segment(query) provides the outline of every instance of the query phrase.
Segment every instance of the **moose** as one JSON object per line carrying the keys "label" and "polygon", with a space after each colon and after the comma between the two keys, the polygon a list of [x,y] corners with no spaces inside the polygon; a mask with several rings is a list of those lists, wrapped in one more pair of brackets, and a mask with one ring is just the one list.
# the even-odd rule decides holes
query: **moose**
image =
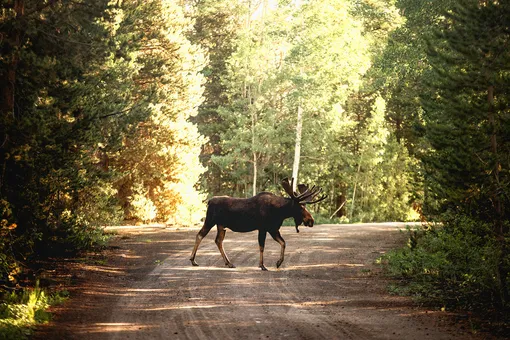
{"label": "moose", "polygon": [[226,267],[235,268],[227,256],[223,248],[223,242],[227,228],[235,232],[249,232],[258,230],[258,240],[260,253],[259,268],[266,272],[263,260],[263,255],[267,233],[271,235],[274,240],[280,244],[281,248],[280,258],[276,264],[276,268],[280,267],[284,260],[285,242],[281,235],[279,230],[283,222],[287,218],[293,217],[297,232],[299,232],[298,226],[302,224],[312,228],[315,220],[305,206],[309,204],[315,204],[328,197],[324,194],[317,198],[323,190],[315,186],[310,187],[302,184],[298,185],[298,192],[293,191],[294,180],[285,179],[280,183],[289,197],[278,196],[269,192],[262,192],[250,198],[235,198],[227,196],[219,196],[211,198],[208,202],[208,206],[204,225],[198,233],[190,259],[193,266],[199,266],[195,260],[198,248],[202,240],[216,224],[217,234],[215,242],[224,260]]}

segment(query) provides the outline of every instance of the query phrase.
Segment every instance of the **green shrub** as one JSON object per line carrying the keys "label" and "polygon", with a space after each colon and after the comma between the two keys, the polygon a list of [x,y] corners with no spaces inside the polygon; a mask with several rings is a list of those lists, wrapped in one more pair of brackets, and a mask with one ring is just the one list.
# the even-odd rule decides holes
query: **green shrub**
{"label": "green shrub", "polygon": [[12,245],[14,237],[14,231],[18,225],[12,222],[12,213],[10,205],[6,200],[0,199],[0,282],[12,281],[13,277],[20,269],[14,257],[12,249]]}
{"label": "green shrub", "polygon": [[66,300],[68,294],[65,291],[48,296],[45,291],[39,288],[38,283],[34,289],[23,290],[20,294],[16,292],[6,293],[0,297],[0,339],[12,340],[26,339],[32,332],[31,327],[37,324],[48,322],[51,318],[51,314],[45,311],[49,306],[61,303]]}
{"label": "green shrub", "polygon": [[[489,224],[463,216],[447,216],[442,226],[431,227],[412,230],[408,229],[410,237],[406,247],[389,252],[382,259],[388,272],[392,277],[400,279],[401,285],[396,289],[406,294],[413,295],[421,300],[445,306],[456,306],[470,309],[495,308],[509,308],[508,300],[505,307],[501,305],[503,288],[501,283],[509,289],[509,277],[499,279],[501,270],[498,265],[502,256],[502,246],[496,239]],[[509,257],[507,253],[504,258],[508,267]],[[507,267],[503,272],[509,272]]]}

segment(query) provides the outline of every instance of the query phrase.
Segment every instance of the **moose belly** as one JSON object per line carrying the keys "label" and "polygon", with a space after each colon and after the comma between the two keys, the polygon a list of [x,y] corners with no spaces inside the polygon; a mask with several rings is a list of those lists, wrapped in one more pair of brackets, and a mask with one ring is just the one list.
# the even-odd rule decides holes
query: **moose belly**
{"label": "moose belly", "polygon": [[218,219],[217,224],[222,225],[227,228],[233,231],[238,232],[250,232],[258,229],[263,228],[263,222],[253,217],[239,214],[231,214],[228,218],[224,218]]}
{"label": "moose belly", "polygon": [[257,230],[257,228],[248,228],[250,229],[244,228],[231,228],[227,226],[226,228],[231,230],[235,232],[239,232],[244,233],[251,232]]}
{"label": "moose belly", "polygon": [[231,223],[225,225],[226,228],[231,230],[235,232],[250,232],[259,229],[258,226],[250,224],[241,224]]}

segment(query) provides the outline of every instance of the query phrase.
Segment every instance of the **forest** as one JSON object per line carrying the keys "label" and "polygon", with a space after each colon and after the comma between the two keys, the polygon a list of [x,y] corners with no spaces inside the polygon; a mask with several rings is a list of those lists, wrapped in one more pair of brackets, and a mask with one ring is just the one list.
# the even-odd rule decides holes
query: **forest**
{"label": "forest", "polygon": [[381,260],[406,292],[444,305],[504,314],[510,309],[510,137],[510,2],[497,0],[54,0],[2,0],[0,20],[0,294],[28,283],[31,265],[40,259],[63,256],[106,245],[105,225],[158,222],[183,226],[199,225],[205,213],[207,199],[220,194],[247,198],[263,190],[281,194],[280,180],[287,177],[322,187],[329,198],[313,207],[317,223],[345,223],[387,221],[424,221],[423,227],[409,230],[409,244],[386,255]]}

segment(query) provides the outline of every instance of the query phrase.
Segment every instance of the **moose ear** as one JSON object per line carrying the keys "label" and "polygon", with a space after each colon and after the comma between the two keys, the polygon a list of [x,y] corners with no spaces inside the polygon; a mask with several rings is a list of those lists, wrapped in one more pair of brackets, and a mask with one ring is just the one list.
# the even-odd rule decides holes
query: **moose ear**
{"label": "moose ear", "polygon": [[298,184],[297,186],[298,190],[298,194],[302,194],[303,193],[307,190],[308,190],[308,186],[304,184]]}
{"label": "moose ear", "polygon": [[281,184],[287,194],[291,197],[295,197],[295,196],[292,189],[293,179],[290,182],[288,178],[286,178],[281,181]]}

